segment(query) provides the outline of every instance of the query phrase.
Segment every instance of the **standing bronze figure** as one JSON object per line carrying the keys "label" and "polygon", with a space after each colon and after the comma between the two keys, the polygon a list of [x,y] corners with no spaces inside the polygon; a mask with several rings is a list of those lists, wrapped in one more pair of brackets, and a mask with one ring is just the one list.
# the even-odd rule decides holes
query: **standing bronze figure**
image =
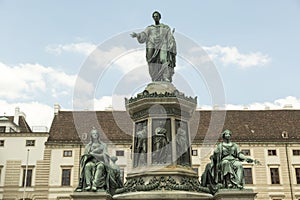
{"label": "standing bronze figure", "polygon": [[176,44],[175,39],[173,35],[174,29],[171,32],[170,26],[160,23],[161,15],[157,10],[151,15],[154,20],[155,24],[148,26],[142,33],[136,33],[134,32],[130,35],[134,38],[138,38],[137,39],[139,43],[146,43],[146,58],[148,63],[149,71],[152,81],[163,81],[172,82],[172,77],[174,73],[174,68],[176,65]]}

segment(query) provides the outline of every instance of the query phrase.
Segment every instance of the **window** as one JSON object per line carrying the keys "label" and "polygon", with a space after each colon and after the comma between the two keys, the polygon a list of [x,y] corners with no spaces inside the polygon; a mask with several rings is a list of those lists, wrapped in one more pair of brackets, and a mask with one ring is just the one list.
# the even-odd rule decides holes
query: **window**
{"label": "window", "polygon": [[10,126],[9,131],[10,132],[17,132],[12,128]]}
{"label": "window", "polygon": [[62,169],[62,180],[61,185],[64,186],[70,186],[71,174],[71,169]]}
{"label": "window", "polygon": [[0,140],[0,147],[3,147],[4,145],[4,140]]}
{"label": "window", "polygon": [[300,168],[295,168],[296,180],[297,184],[300,184]]}
{"label": "window", "polygon": [[23,173],[22,184],[23,188],[25,184],[25,176],[26,178],[26,187],[31,187],[32,183],[32,173],[33,169],[27,169],[27,178],[26,175],[26,169],[23,168]]}
{"label": "window", "polygon": [[193,171],[197,173],[198,176],[199,171],[198,167],[193,167]]}
{"label": "window", "polygon": [[277,154],[276,155],[276,150],[268,150],[268,155],[271,156],[276,156]]}
{"label": "window", "polygon": [[277,168],[270,168],[271,182],[271,184],[280,184],[279,171],[279,169]]}
{"label": "window", "polygon": [[250,156],[251,154],[249,149],[242,149],[241,152],[246,156]]}
{"label": "window", "polygon": [[122,150],[117,150],[116,152],[116,156],[124,156],[124,151]]}
{"label": "window", "polygon": [[26,146],[35,146],[35,140],[26,140]]}
{"label": "window", "polygon": [[6,127],[4,126],[0,126],[0,133],[5,133]]}
{"label": "window", "polygon": [[245,184],[253,184],[252,172],[252,168],[244,168],[244,174],[245,180]]}
{"label": "window", "polygon": [[0,166],[0,186],[2,186],[1,179],[2,174],[2,170],[3,166],[1,164]]}
{"label": "window", "polygon": [[192,150],[192,156],[197,156],[198,154],[198,150]]}
{"label": "window", "polygon": [[293,150],[293,155],[298,156],[300,155],[300,150]]}
{"label": "window", "polygon": [[64,150],[63,153],[63,157],[72,157],[72,150]]}

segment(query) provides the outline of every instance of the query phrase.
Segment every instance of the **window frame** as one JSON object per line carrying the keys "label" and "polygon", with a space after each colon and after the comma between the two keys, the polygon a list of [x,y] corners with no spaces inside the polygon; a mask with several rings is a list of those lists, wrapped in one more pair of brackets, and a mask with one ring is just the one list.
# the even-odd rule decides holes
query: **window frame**
{"label": "window frame", "polygon": [[[249,149],[241,149],[241,152],[246,156],[251,156],[251,150]],[[246,152],[248,153],[245,153]]]}
{"label": "window frame", "polygon": [[[295,156],[300,156],[300,149],[292,149],[292,155]],[[299,153],[294,153],[297,152]]]}
{"label": "window frame", "polygon": [[[277,150],[275,149],[269,149],[267,150],[268,156],[277,156]],[[275,151],[275,155],[274,153]],[[271,152],[272,152],[272,153],[271,154]]]}
{"label": "window frame", "polygon": [[[295,169],[294,173],[295,171],[295,180],[297,185],[299,185],[300,183],[300,167],[298,166],[293,169]],[[297,173],[299,176],[297,178]],[[297,172],[298,170],[298,173]]]}
{"label": "window frame", "polygon": [[[274,166],[270,166],[269,168],[270,176],[270,181],[271,185],[280,185],[281,183],[280,172],[279,167]],[[274,175],[272,177],[272,170],[277,170],[277,174],[274,178]],[[278,178],[278,183],[276,182],[273,183],[273,180],[275,179]]]}
{"label": "window frame", "polygon": [[[37,141],[33,139],[29,139],[25,141],[25,146],[28,147],[35,147],[36,142]],[[31,142],[33,141],[33,145],[28,142],[32,141]]]}
{"label": "window frame", "polygon": [[125,151],[123,150],[116,150],[115,155],[118,157],[124,157],[125,155]]}
{"label": "window frame", "polygon": [[[192,149],[192,153],[191,151],[192,155],[193,156],[198,156],[198,149]],[[195,152],[195,153],[194,154],[194,152]]]}
{"label": "window frame", "polygon": [[[72,178],[71,180],[72,172],[72,168],[70,167],[62,167],[61,170],[61,186],[66,187],[67,187],[71,186]],[[67,175],[63,172],[66,171],[68,170],[69,172],[68,176],[64,176]]]}
{"label": "window frame", "polygon": [[5,140],[0,140],[0,147],[4,147],[5,145]]}
{"label": "window frame", "polygon": [[[26,187],[32,187],[34,186],[33,182],[34,178],[33,175],[34,177],[34,166],[27,166],[27,176]],[[23,165],[21,169],[22,171],[21,187],[24,187],[25,181],[26,166]],[[30,176],[28,176],[28,171],[31,171]],[[30,181],[27,180],[29,179]]]}
{"label": "window frame", "polygon": [[0,133],[5,133],[6,131],[6,126],[0,126]]}
{"label": "window frame", "polygon": [[[71,150],[63,150],[63,157],[73,157],[73,151]],[[70,154],[69,155],[69,153],[70,153]]]}
{"label": "window frame", "polygon": [[[254,183],[253,175],[253,171],[252,167],[244,167],[244,176],[245,184],[253,185]],[[245,170],[246,172],[249,168],[250,172],[250,175],[252,176],[246,176]],[[251,184],[249,181],[247,184],[247,180],[248,180],[251,179]],[[248,177],[249,177],[249,179],[245,178]]]}

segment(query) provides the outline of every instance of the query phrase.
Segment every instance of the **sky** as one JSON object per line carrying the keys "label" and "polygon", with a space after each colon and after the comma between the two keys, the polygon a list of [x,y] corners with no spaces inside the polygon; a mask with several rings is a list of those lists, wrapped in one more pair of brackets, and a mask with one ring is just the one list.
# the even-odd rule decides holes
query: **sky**
{"label": "sky", "polygon": [[[294,109],[300,109],[299,49],[300,43],[300,1],[296,0],[281,1],[277,0],[221,1],[172,1],[168,0],[160,1],[104,1],[61,1],[49,0],[44,1],[32,0],[26,1],[0,0],[0,70],[1,74],[0,85],[0,115],[13,115],[17,105],[26,115],[30,126],[50,126],[53,116],[53,105],[58,102],[63,110],[104,110],[111,106],[115,110],[124,110],[124,97],[130,97],[141,91],[151,82],[145,59],[145,45],[139,43],[128,35],[134,31],[141,31],[153,23],[151,16],[154,10],[158,10],[162,16],[161,22],[175,29],[175,37],[178,53],[173,84],[187,95],[198,97],[198,109],[210,109],[220,104],[227,109],[266,109],[281,109],[285,106],[292,105]],[[200,51],[191,54],[194,47]]]}

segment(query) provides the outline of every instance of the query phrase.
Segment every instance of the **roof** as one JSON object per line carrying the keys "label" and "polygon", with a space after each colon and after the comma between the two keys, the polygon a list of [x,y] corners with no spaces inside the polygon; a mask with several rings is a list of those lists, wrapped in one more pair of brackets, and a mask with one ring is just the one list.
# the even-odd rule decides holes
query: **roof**
{"label": "roof", "polygon": [[[233,133],[232,140],[236,142],[281,142],[285,141],[292,142],[300,142],[300,110],[265,110],[255,111],[251,110],[225,111],[202,111],[196,111],[190,123],[190,130],[192,139],[192,143],[201,143],[204,141],[214,141],[220,138],[220,133],[225,129],[230,129]],[[88,134],[93,126],[102,133],[100,137],[103,141],[118,143],[131,143],[133,123],[126,111],[61,111],[54,117],[49,134],[48,143],[81,143],[80,137],[85,142],[89,141]],[[223,113],[225,117],[225,122],[223,126],[221,117]],[[282,134],[287,133],[289,138],[283,138]],[[211,119],[214,116],[213,124]]]}
{"label": "roof", "polygon": [[100,133],[100,139],[106,142],[112,141],[113,142],[130,143],[132,138],[131,136],[132,132],[133,123],[130,118],[126,111],[121,111],[68,111],[59,111],[57,115],[55,115],[49,132],[49,137],[47,143],[80,143],[81,139],[85,142],[89,141],[88,133],[95,127]]}
{"label": "roof", "polygon": [[[300,142],[300,110],[234,110],[230,111],[199,111],[200,118],[200,122],[195,125],[198,125],[197,134],[195,135],[191,132],[192,137],[195,137],[194,142],[202,143],[205,140],[214,140],[217,134],[218,138],[222,138],[220,133],[227,128],[233,132],[232,136],[232,140],[238,142],[282,142],[286,141],[291,142]],[[221,126],[221,120],[217,118],[222,112],[226,112],[224,126]],[[217,116],[215,122],[211,127],[211,131],[208,128],[211,121],[212,113]],[[288,137],[283,139],[283,133],[286,133]],[[191,123],[192,128],[195,124]]]}
{"label": "roof", "polygon": [[[20,132],[25,133],[31,133],[32,131],[25,118],[26,117],[20,116],[19,115],[19,120],[18,124],[19,124],[18,126],[20,130]],[[5,118],[7,118],[7,122],[8,121],[14,124],[14,116],[0,116],[0,119],[3,119],[0,121],[4,121]]]}

